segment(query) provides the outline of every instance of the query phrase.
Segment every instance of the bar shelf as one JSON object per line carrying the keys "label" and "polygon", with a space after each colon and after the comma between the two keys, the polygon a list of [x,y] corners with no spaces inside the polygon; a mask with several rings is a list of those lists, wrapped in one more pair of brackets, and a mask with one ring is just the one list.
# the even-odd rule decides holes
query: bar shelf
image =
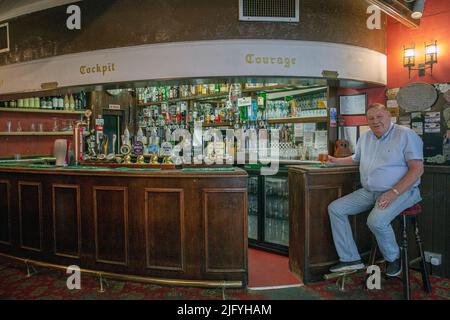
{"label": "bar shelf", "polygon": [[271,124],[278,123],[304,123],[323,122],[327,122],[328,118],[326,117],[307,117],[303,118],[285,118],[269,119],[268,118],[267,123]]}
{"label": "bar shelf", "polygon": [[0,132],[0,136],[70,136],[73,134],[72,131],[68,131],[48,132],[33,132],[29,131],[31,132]]}
{"label": "bar shelf", "polygon": [[9,112],[30,113],[41,113],[62,114],[68,114],[81,115],[85,113],[85,110],[79,111],[56,110],[39,109],[21,108],[0,108],[0,112]]}

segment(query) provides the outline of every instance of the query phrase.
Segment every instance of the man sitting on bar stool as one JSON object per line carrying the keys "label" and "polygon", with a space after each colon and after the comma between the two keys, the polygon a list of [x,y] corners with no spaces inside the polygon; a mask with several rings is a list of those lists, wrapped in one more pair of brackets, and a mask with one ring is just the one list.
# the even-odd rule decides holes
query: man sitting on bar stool
{"label": "man sitting on bar stool", "polygon": [[358,141],[354,155],[343,158],[329,157],[328,165],[348,165],[359,164],[360,175],[362,188],[334,201],[328,206],[333,238],[340,262],[330,268],[330,272],[339,272],[363,269],[365,267],[362,261],[353,238],[348,216],[371,210],[367,220],[367,225],[375,236],[381,252],[387,262],[386,275],[392,277],[401,274],[400,252],[392,226],[390,222],[404,210],[412,206],[422,199],[418,188],[423,170],[423,143],[419,136],[411,129],[391,123],[390,114],[385,106],[376,102],[368,107],[367,116],[368,124],[371,130],[362,135]]}

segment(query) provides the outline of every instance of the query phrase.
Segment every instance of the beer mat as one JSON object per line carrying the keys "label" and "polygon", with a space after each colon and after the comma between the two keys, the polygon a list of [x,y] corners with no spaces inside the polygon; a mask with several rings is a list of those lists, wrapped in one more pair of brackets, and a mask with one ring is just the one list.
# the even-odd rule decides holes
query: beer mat
{"label": "beer mat", "polygon": [[244,168],[249,169],[262,169],[260,168],[264,167],[264,165],[260,163],[258,164],[248,164],[244,166]]}
{"label": "beer mat", "polygon": [[182,171],[223,171],[235,171],[234,168],[183,168]]}
{"label": "beer mat", "polygon": [[311,164],[313,165],[308,165],[308,167],[317,168],[326,168],[331,167],[331,166],[320,164]]}

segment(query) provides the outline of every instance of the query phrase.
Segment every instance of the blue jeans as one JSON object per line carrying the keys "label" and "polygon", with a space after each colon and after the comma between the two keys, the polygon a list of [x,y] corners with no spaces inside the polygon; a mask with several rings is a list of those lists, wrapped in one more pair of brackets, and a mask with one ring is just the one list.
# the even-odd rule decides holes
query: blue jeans
{"label": "blue jeans", "polygon": [[360,256],[353,238],[348,216],[358,214],[366,211],[371,210],[366,223],[375,236],[380,250],[386,260],[392,262],[399,257],[399,249],[393,229],[390,222],[403,211],[421,200],[420,192],[418,188],[414,187],[400,195],[388,208],[382,209],[375,205],[378,198],[384,192],[372,192],[363,188],[338,199],[334,201],[328,206],[333,238],[340,261],[345,262],[360,260]]}

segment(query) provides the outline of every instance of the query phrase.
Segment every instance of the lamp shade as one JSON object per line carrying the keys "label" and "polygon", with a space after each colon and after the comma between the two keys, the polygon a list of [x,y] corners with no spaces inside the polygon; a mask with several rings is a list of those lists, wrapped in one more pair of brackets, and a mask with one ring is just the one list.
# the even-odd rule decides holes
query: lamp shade
{"label": "lamp shade", "polygon": [[431,44],[426,46],[426,54],[433,54],[437,53],[437,45],[435,44]]}
{"label": "lamp shade", "polygon": [[413,48],[408,48],[404,49],[404,56],[407,58],[414,57],[415,55],[415,49]]}

